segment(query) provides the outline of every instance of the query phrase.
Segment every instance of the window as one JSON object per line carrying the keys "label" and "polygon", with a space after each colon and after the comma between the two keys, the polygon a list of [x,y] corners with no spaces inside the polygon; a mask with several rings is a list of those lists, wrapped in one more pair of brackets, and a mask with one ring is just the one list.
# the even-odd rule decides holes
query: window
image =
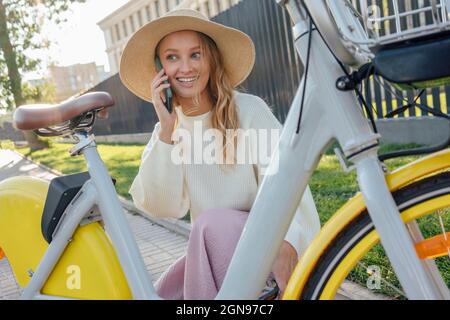
{"label": "window", "polygon": [[166,11],[169,11],[170,9],[169,1],[167,0],[165,0],[166,7]]}
{"label": "window", "polygon": [[118,24],[115,25],[116,37],[116,41],[119,41],[120,39],[120,32]]}
{"label": "window", "polygon": [[160,12],[159,1],[155,1],[156,15],[156,17],[159,17],[160,16]]}
{"label": "window", "polygon": [[110,44],[113,44],[115,41],[113,34],[113,28],[109,28],[111,29],[108,29],[106,34],[107,38],[107,42]]}
{"label": "window", "polygon": [[122,22],[122,26],[125,38],[126,37],[128,36],[128,32],[127,29],[126,22],[124,19]]}
{"label": "window", "polygon": [[209,5],[209,2],[207,1],[203,4],[205,4],[205,8],[207,16],[210,17],[211,17],[211,13]]}
{"label": "window", "polygon": [[134,33],[135,29],[134,18],[132,14],[129,18],[130,19],[131,33]]}
{"label": "window", "polygon": [[142,16],[141,11],[138,11],[137,13],[138,21],[138,25],[139,23],[138,27],[141,27],[143,24]]}
{"label": "window", "polygon": [[147,21],[151,21],[152,17],[151,16],[150,6],[148,4],[145,8],[147,19]]}
{"label": "window", "polygon": [[72,74],[69,78],[71,87],[72,90],[76,90],[77,88],[77,84],[76,77],[73,75]]}
{"label": "window", "polygon": [[116,66],[116,71],[118,71],[120,62],[120,57],[119,57],[117,52],[116,51],[114,55]]}

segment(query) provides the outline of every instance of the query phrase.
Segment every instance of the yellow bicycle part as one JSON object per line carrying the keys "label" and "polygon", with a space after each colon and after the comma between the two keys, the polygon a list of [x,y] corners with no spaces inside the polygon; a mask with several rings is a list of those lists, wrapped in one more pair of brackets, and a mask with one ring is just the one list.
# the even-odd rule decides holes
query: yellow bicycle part
{"label": "yellow bicycle part", "polygon": [[446,255],[450,253],[450,232],[446,232],[448,233],[438,235],[428,239],[419,242],[415,244],[416,251],[420,259],[432,259]]}
{"label": "yellow bicycle part", "polygon": [[[95,222],[78,228],[74,235],[41,291],[42,294],[84,299],[130,299],[131,295],[128,285],[111,242],[99,223]],[[19,285],[24,288],[31,279],[31,274],[35,272],[48,247],[48,243],[44,240],[41,230],[41,220],[46,197],[49,187],[49,182],[41,179],[30,177],[14,177],[0,182],[0,245],[10,264]]]}
{"label": "yellow bicycle part", "polygon": [[[323,227],[320,232],[312,242],[303,255],[293,272],[283,295],[283,299],[299,299],[300,296],[311,273],[322,254],[339,233],[353,220],[362,212],[366,209],[364,200],[362,194],[358,193],[334,214]],[[392,193],[401,188],[427,176],[446,170],[450,168],[450,150],[446,149],[417,160],[402,167],[392,172],[386,176],[387,185]]]}

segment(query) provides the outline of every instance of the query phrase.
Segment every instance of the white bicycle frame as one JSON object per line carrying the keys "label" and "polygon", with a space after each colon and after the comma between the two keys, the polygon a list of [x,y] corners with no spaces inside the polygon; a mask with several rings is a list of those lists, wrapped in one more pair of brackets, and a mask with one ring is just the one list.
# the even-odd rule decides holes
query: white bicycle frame
{"label": "white bicycle frame", "polygon": [[80,141],[71,151],[72,154],[84,154],[91,179],[86,182],[65,210],[56,228],[48,248],[44,256],[33,275],[28,285],[21,294],[21,299],[64,299],[64,297],[55,297],[41,294],[41,290],[71,239],[76,229],[83,220],[97,206],[103,219],[106,231],[111,240],[125,275],[134,299],[160,299],[155,292],[149,273],[146,268],[131,229],[124,214],[124,210],[118,197],[112,181],[105,166],[98,153],[93,135],[89,136],[81,133],[76,135]]}
{"label": "white bicycle frame", "polygon": [[[217,299],[256,299],[263,288],[274,260],[309,180],[324,151],[334,140],[338,141],[347,159],[352,161],[357,172],[359,186],[366,202],[369,213],[380,236],[381,241],[406,294],[411,299],[439,299],[443,297],[427,270],[417,257],[411,238],[401,219],[396,205],[387,187],[381,165],[377,157],[379,135],[374,134],[360,108],[355,93],[339,91],[335,87],[335,80],[342,75],[342,71],[316,29],[312,33],[309,71],[300,133],[296,134],[304,77],[293,101],[276,150],[279,161],[278,173],[265,177],[259,190],[233,257]],[[143,261],[108,172],[98,154],[93,136],[78,134],[80,141],[71,152],[84,154],[91,178],[82,188],[66,210],[43,258],[22,295],[21,299],[62,299],[41,294],[41,290],[77,228],[93,207],[97,205],[121,264],[134,299],[159,299]],[[309,18],[305,10],[292,1],[284,1],[295,24],[294,29],[295,46],[302,61],[306,61],[309,32]],[[324,2],[316,0],[305,0],[304,4],[308,10],[326,18],[328,13]]]}
{"label": "white bicycle frame", "polygon": [[[388,189],[377,153],[379,135],[373,133],[365,117],[353,92],[343,92],[336,89],[335,82],[344,73],[316,29],[312,33],[308,80],[306,88],[303,114],[300,133],[296,133],[305,77],[301,81],[288,115],[276,150],[279,161],[277,174],[265,177],[260,188],[218,296],[219,299],[232,299],[237,297],[247,299],[255,298],[267,278],[276,255],[309,180],[324,151],[334,140],[338,141],[347,159],[352,161],[357,172],[359,186],[365,200],[369,213],[392,265],[408,298],[413,299],[440,299],[444,297],[437,284],[432,281],[432,276],[418,258],[411,238],[400,217],[398,209]],[[324,37],[347,63],[363,63],[359,56],[349,54],[334,34],[337,34],[324,1],[310,0],[303,0],[304,7],[300,7],[296,1],[277,0],[285,5],[295,25],[293,31],[296,49],[302,62],[306,62],[309,33],[309,17],[305,9],[315,18],[316,25]],[[356,25],[352,21],[335,21],[341,26]]]}

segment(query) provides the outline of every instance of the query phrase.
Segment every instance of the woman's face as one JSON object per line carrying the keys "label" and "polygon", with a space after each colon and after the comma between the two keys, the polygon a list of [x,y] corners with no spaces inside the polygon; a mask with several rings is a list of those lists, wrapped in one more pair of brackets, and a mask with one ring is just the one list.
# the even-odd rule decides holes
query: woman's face
{"label": "woman's face", "polygon": [[187,98],[193,98],[197,93],[201,94],[207,86],[209,78],[209,62],[206,57],[202,56],[200,47],[201,43],[200,36],[194,31],[185,30],[172,33],[165,37],[161,42],[159,46],[159,55],[164,69],[169,78],[172,90],[178,97]]}

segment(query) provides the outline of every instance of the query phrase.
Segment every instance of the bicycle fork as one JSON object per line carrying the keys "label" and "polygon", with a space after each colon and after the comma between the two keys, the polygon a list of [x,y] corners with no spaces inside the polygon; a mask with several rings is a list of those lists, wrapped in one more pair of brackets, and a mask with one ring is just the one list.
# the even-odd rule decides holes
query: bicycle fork
{"label": "bicycle fork", "polygon": [[414,245],[405,225],[402,220],[397,207],[391,194],[387,187],[382,169],[378,160],[376,150],[365,152],[367,153],[359,159],[353,159],[357,172],[359,186],[364,198],[371,219],[380,237],[380,241],[383,246],[399,280],[406,294],[409,299],[439,299],[443,298],[439,293],[439,289],[435,286],[430,276],[417,256]]}

